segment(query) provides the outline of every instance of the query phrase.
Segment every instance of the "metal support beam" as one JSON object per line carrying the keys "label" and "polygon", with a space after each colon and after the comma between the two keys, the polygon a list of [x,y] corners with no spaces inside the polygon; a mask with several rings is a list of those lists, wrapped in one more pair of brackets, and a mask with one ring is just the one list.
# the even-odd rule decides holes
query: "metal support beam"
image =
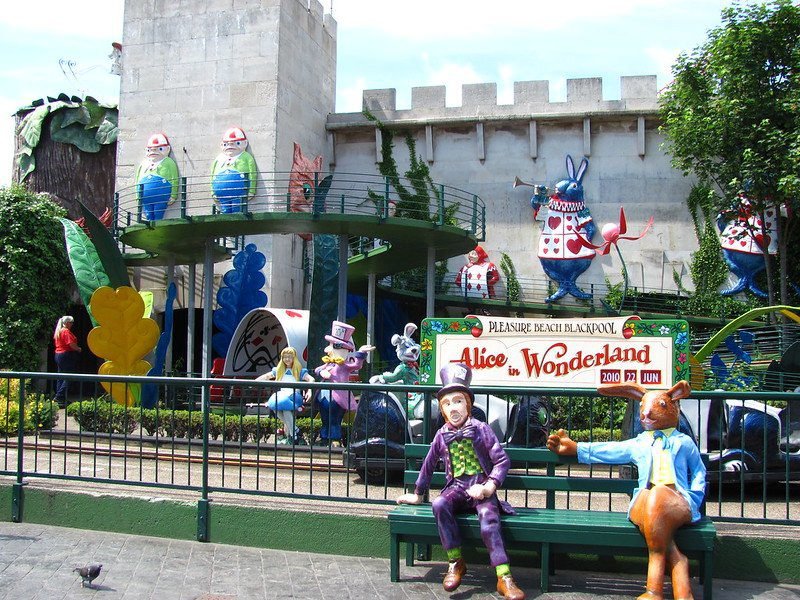
{"label": "metal support beam", "polygon": [[[167,297],[168,297],[170,285],[174,283],[175,275],[175,260],[173,255],[169,259],[167,267],[167,276],[166,285]],[[164,367],[165,371],[165,374],[172,372],[173,358],[173,346],[172,342],[173,338],[170,331],[169,344],[166,354]],[[165,307],[165,314],[166,312],[166,305]]]}
{"label": "metal support beam", "polygon": [[[375,327],[376,293],[376,276],[373,272],[368,274],[367,303],[367,321],[366,344],[371,345],[375,345]],[[371,364],[373,357],[373,353],[367,353],[367,362]]]}
{"label": "metal support beam", "polygon": [[338,289],[338,297],[337,320],[344,322],[346,318],[347,288],[348,252],[348,235],[339,235],[339,266]]}
{"label": "metal support beam", "polygon": [[434,247],[430,246],[428,248],[427,260],[426,283],[426,317],[430,318],[434,316],[435,304],[435,259],[436,253]]}
{"label": "metal support beam", "polygon": [[196,300],[196,264],[190,263],[188,266],[188,287],[187,310],[188,314],[187,319],[187,347],[186,368],[188,376],[193,376],[195,367],[194,362],[195,319],[194,317]]}
{"label": "metal support beam", "polygon": [[[208,378],[211,374],[211,350],[212,322],[212,303],[214,278],[213,247],[213,242],[210,238],[205,241],[204,271],[203,274],[204,278],[203,311],[203,355],[202,376]],[[206,391],[204,388],[204,395]]]}

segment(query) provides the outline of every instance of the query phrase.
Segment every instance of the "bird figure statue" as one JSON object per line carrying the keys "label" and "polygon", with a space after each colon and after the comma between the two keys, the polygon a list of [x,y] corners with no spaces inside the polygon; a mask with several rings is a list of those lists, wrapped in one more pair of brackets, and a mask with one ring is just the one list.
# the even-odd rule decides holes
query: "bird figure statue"
{"label": "bird figure statue", "polygon": [[92,587],[92,583],[99,575],[103,564],[90,564],[83,567],[76,567],[73,571],[78,573],[81,577],[81,587],[87,586]]}

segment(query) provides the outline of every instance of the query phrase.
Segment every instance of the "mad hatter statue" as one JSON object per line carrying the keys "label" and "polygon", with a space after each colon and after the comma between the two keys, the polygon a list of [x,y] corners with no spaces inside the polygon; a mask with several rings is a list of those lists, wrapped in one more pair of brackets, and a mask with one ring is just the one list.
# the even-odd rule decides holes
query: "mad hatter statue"
{"label": "mad hatter statue", "polygon": [[212,190],[214,201],[218,203],[220,212],[225,213],[234,213],[241,212],[246,205],[247,200],[255,195],[257,182],[255,161],[250,153],[246,151],[248,144],[247,138],[243,130],[238,127],[231,127],[223,135],[221,143],[222,152],[217,156],[212,166]]}
{"label": "mad hatter statue", "polygon": [[[322,358],[323,364],[314,370],[321,382],[347,383],[350,379],[351,374],[356,373],[361,369],[369,352],[375,349],[372,345],[363,345],[356,352],[352,337],[355,328],[347,323],[333,321],[330,335],[323,336],[330,343],[325,349],[326,355]],[[317,396],[322,422],[320,433],[321,443],[339,447],[342,436],[341,424],[346,411],[356,410],[357,402],[350,390],[322,390]]]}
{"label": "mad hatter statue", "polygon": [[168,137],[163,133],[156,133],[149,136],[146,146],[146,157],[138,166],[135,175],[135,183],[143,217],[149,221],[153,221],[163,219],[167,206],[175,202],[178,196],[178,169],[176,163],[170,156],[171,147]]}
{"label": "mad hatter statue", "polygon": [[466,565],[461,554],[461,536],[455,516],[459,513],[473,510],[477,513],[483,539],[489,553],[491,565],[496,568],[497,590],[507,600],[524,600],[525,595],[512,578],[501,530],[500,514],[515,514],[511,506],[497,497],[496,491],[503,483],[510,465],[510,460],[491,428],[487,424],[470,417],[474,397],[469,388],[472,376],[471,369],[462,363],[451,363],[440,370],[443,387],[437,393],[440,409],[446,422],[435,435],[416,482],[414,492],[401,495],[396,501],[400,504],[420,504],[428,488],[435,468],[440,459],[444,461],[447,483],[432,505],[441,541],[449,560],[448,570],[443,581],[444,590],[451,592],[458,588],[466,571]]}

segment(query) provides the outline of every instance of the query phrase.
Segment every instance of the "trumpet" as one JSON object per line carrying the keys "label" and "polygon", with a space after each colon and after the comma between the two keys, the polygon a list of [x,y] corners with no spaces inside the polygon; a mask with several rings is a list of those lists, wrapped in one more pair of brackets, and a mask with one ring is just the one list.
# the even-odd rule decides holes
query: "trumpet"
{"label": "trumpet", "polygon": [[522,180],[517,176],[514,181],[512,187],[515,188],[522,186],[526,186],[534,188],[533,193],[534,196],[547,195],[549,194],[549,190],[548,186],[529,183]]}

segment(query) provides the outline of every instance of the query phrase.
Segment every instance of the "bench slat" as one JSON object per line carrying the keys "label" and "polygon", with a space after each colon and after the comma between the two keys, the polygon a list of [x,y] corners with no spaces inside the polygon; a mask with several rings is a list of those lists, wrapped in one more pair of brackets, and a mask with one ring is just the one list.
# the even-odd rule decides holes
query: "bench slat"
{"label": "bench slat", "polygon": [[[606,477],[573,477],[538,475],[524,475],[508,474],[501,489],[508,490],[546,491],[616,493],[631,495],[637,484],[636,480],[618,479],[610,479]],[[438,472],[433,475],[431,482],[432,487],[442,487],[446,482],[445,473]],[[414,485],[420,471],[407,470],[404,474],[404,484]]]}

